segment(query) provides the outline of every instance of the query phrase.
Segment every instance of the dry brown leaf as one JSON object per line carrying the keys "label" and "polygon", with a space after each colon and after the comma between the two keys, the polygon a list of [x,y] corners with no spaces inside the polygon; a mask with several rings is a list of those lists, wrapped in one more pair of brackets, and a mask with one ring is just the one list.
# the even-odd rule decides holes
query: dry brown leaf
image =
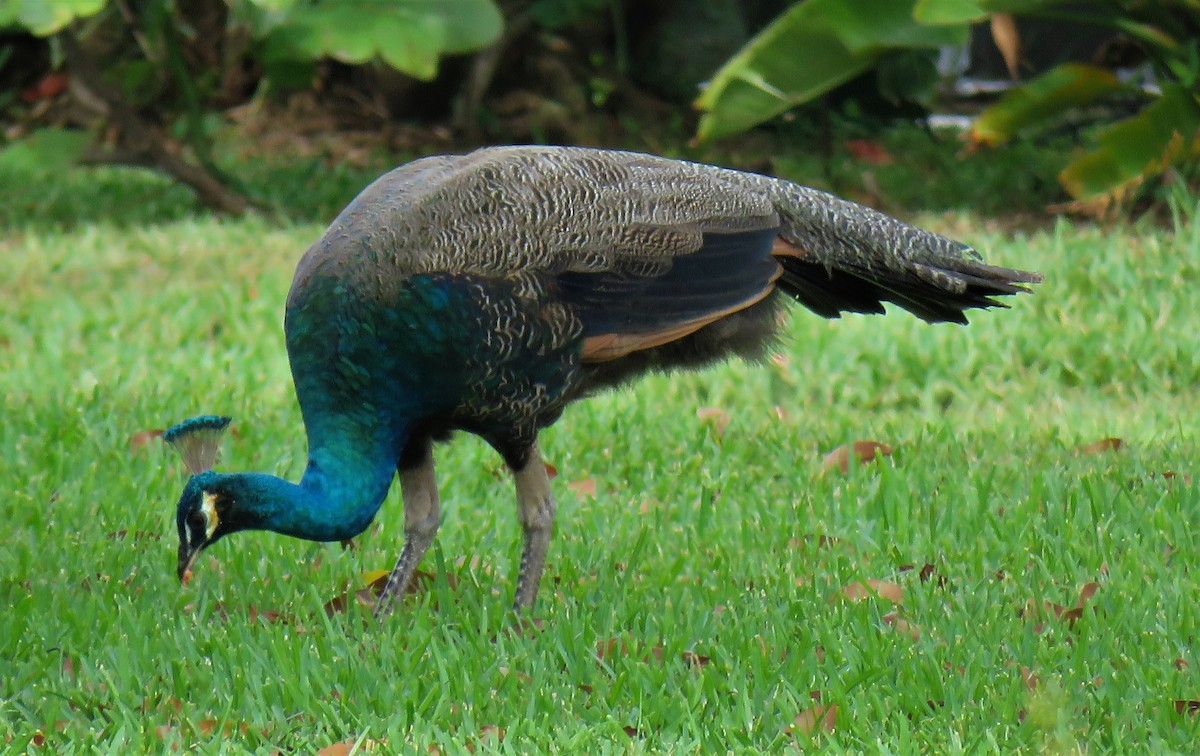
{"label": "dry brown leaf", "polygon": [[[631,648],[623,639],[615,637],[596,642],[596,656],[599,661],[610,660],[616,657],[623,657],[640,655],[640,661],[647,664],[652,657],[657,661],[662,661],[663,651],[661,644],[649,647],[639,642]],[[648,647],[649,653],[645,653]]]}
{"label": "dry brown leaf", "polygon": [[845,587],[840,593],[851,601],[860,601],[876,595],[893,603],[903,604],[903,587],[895,583],[871,579],[864,582],[855,582]]}
{"label": "dry brown leaf", "polygon": [[700,420],[711,426],[718,436],[723,435],[731,419],[730,413],[724,409],[712,407],[701,407],[696,410],[697,415]]}
{"label": "dry brown leaf", "polygon": [[1058,614],[1058,619],[1059,619],[1067,624],[1068,628],[1074,628],[1075,623],[1082,617],[1083,607],[1077,607],[1072,609],[1066,610]]}
{"label": "dry brown leaf", "polygon": [[1174,660],[1174,666],[1177,671],[1184,671],[1190,666],[1188,661],[1181,657]]}
{"label": "dry brown leaf", "polygon": [[1093,442],[1077,446],[1075,450],[1077,454],[1096,454],[1120,450],[1124,445],[1123,439],[1115,437],[1109,437]]}
{"label": "dry brown leaf", "polygon": [[1019,79],[1019,69],[1021,54],[1021,41],[1015,17],[1008,13],[992,13],[990,20],[990,28],[993,41],[1003,58],[1011,79],[1015,81]]}
{"label": "dry brown leaf", "polygon": [[153,440],[161,437],[164,433],[164,429],[150,429],[137,432],[129,436],[128,443],[130,452],[136,452],[144,448]]}
{"label": "dry brown leaf", "polygon": [[1077,606],[1081,608],[1092,599],[1100,586],[1098,582],[1093,581],[1086,584],[1081,590]]}
{"label": "dry brown leaf", "polygon": [[[1160,477],[1165,480],[1173,480],[1178,479],[1186,485],[1190,485],[1192,481],[1192,476],[1185,474],[1181,474],[1171,470],[1167,470],[1160,473],[1158,477]],[[1150,476],[1152,478],[1157,477],[1152,472]]]}
{"label": "dry brown leaf", "polygon": [[798,731],[806,735],[811,735],[815,732],[831,732],[836,728],[837,704],[819,705],[800,712],[794,719],[792,727],[794,731]]}
{"label": "dry brown leaf", "polygon": [[860,440],[837,448],[825,456],[821,466],[823,474],[835,469],[844,474],[849,471],[852,458],[856,460],[860,466],[881,457],[890,455],[894,452],[891,447],[884,443],[872,440]]}
{"label": "dry brown leaf", "polygon": [[681,653],[681,658],[684,663],[697,669],[701,669],[710,663],[710,657],[688,650]]}
{"label": "dry brown leaf", "polygon": [[357,740],[352,738],[340,742],[334,743],[321,749],[317,752],[318,756],[348,756],[352,751]]}
{"label": "dry brown leaf", "polygon": [[641,738],[641,733],[637,728],[632,726],[627,725],[622,728],[626,735],[631,738]]}
{"label": "dry brown leaf", "polygon": [[906,620],[897,612],[893,611],[883,616],[882,619],[884,623],[892,627],[898,632],[907,635],[915,641],[920,639],[921,630],[919,626]]}
{"label": "dry brown leaf", "polygon": [[1025,666],[1021,666],[1020,669],[1021,675],[1027,689],[1031,691],[1035,690],[1038,686],[1041,678],[1034,672]]}
{"label": "dry brown leaf", "polygon": [[581,480],[569,483],[567,487],[578,495],[595,498],[597,494],[597,484],[595,478],[589,477]]}
{"label": "dry brown leaf", "polygon": [[[372,607],[386,585],[389,573],[382,570],[382,575],[373,579],[362,589],[347,592],[328,601],[323,608],[328,616],[347,611],[352,601],[363,607]],[[418,591],[419,578],[424,577],[431,579],[432,575],[418,570],[414,576],[409,586],[409,594],[414,593]]]}

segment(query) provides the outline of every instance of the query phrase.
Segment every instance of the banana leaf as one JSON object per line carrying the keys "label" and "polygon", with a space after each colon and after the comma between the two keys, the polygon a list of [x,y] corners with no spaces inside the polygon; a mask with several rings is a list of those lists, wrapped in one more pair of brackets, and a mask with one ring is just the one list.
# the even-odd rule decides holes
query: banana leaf
{"label": "banana leaf", "polygon": [[1120,201],[1145,180],[1162,173],[1174,165],[1200,157],[1200,104],[1190,90],[1177,84],[1163,87],[1163,94],[1137,115],[1107,127],[1096,136],[1097,148],[1071,163],[1059,176],[1060,182],[1077,201],[1107,204]]}
{"label": "banana leaf", "polygon": [[915,22],[912,13],[915,0],[808,0],[796,4],[760,33],[720,69],[695,104],[704,113],[697,132],[700,140],[714,139],[748,129],[828,91],[873,67],[885,54],[893,50],[935,48],[964,43],[967,31],[966,26],[926,26]]}
{"label": "banana leaf", "polygon": [[976,119],[967,138],[975,144],[993,146],[1007,141],[1027,129],[1045,125],[1050,121],[1068,111],[1091,102],[1101,97],[1127,88],[1112,73],[1104,69],[1080,64],[1062,64],[1027,84],[1008,91],[993,105],[984,110]]}
{"label": "banana leaf", "polygon": [[1154,6],[1148,3],[1143,7],[1120,0],[1094,0],[1089,3],[1066,3],[1061,0],[917,0],[913,14],[918,23],[933,25],[960,24],[980,22],[992,14],[1006,14],[1062,20],[1110,28],[1152,46],[1171,51],[1178,50],[1180,42],[1160,21],[1171,27],[1172,6],[1177,6],[1180,19],[1188,13],[1195,13],[1199,5],[1193,0],[1155,0]]}

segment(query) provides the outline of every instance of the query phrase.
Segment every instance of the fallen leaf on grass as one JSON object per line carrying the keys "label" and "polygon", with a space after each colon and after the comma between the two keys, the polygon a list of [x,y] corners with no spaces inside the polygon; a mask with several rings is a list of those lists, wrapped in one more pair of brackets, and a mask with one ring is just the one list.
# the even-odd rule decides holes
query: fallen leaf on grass
{"label": "fallen leaf on grass", "polygon": [[[366,608],[373,607],[386,586],[390,570],[373,570],[363,573],[362,580],[364,587],[354,591],[349,591],[326,602],[323,608],[328,616],[347,611],[352,601]],[[405,592],[409,596],[419,594],[428,590],[437,577],[434,573],[416,569]],[[451,591],[456,591],[460,583],[459,577],[453,573],[446,573],[445,578]]]}
{"label": "fallen leaf on grass", "polygon": [[[504,741],[505,729],[497,727],[493,725],[485,725],[481,727],[479,739],[482,741],[495,741],[489,746],[494,749],[495,745]],[[476,752],[476,746],[474,742],[468,741],[465,745],[465,750],[472,754]]]}
{"label": "fallen leaf on grass", "polygon": [[920,639],[921,630],[919,626],[906,620],[897,612],[893,611],[883,616],[882,619],[884,623],[892,627],[898,632],[907,635],[915,641]]}
{"label": "fallen leaf on grass", "polygon": [[1025,666],[1020,666],[1020,672],[1023,680],[1028,690],[1032,691],[1036,689],[1040,681],[1040,677],[1034,672]]}
{"label": "fallen leaf on grass", "polygon": [[199,734],[204,737],[208,737],[219,730],[226,737],[230,736],[236,731],[243,735],[249,734],[249,726],[243,722],[235,725],[231,722],[222,723],[215,719],[206,719],[196,723],[196,729]]}
{"label": "fallen leaf on grass", "polygon": [[619,657],[627,657],[640,655],[640,662],[649,663],[651,656],[657,661],[662,662],[663,652],[661,644],[650,647],[645,644],[637,642],[631,647],[625,640],[616,637],[596,642],[596,654],[598,661],[602,662]]}
{"label": "fallen leaf on grass", "polygon": [[[944,588],[947,582],[945,576],[938,574],[936,566],[930,563],[926,563],[920,569],[917,576],[922,584],[928,582],[936,576],[936,584],[938,588]],[[915,564],[902,564],[896,569],[900,572],[907,572],[916,569]]]}
{"label": "fallen leaf on grass", "polygon": [[129,436],[128,441],[129,451],[136,452],[144,448],[153,440],[161,437],[164,433],[164,429],[150,429],[137,432]]}
{"label": "fallen leaf on grass", "polygon": [[589,477],[578,481],[568,483],[567,487],[580,496],[587,496],[594,499],[597,494],[597,484],[595,478]]}
{"label": "fallen leaf on grass", "polygon": [[1174,662],[1174,666],[1177,671],[1184,671],[1189,667],[1189,663],[1186,659],[1182,658],[1177,658]]}
{"label": "fallen leaf on grass", "polygon": [[842,589],[839,593],[850,601],[857,602],[876,595],[893,603],[899,604],[903,603],[903,587],[897,584],[873,579],[869,579],[864,582],[855,582]]}
{"label": "fallen leaf on grass", "polygon": [[[1092,599],[1099,588],[1099,582],[1089,582],[1081,590],[1075,607],[1069,608],[1044,600],[1039,604],[1033,598],[1028,601],[1019,616],[1028,620],[1043,620],[1053,618],[1065,623],[1069,629],[1073,629],[1077,621],[1082,617],[1085,606]],[[1035,633],[1041,633],[1046,627],[1044,620],[1033,628]]]}
{"label": "fallen leaf on grass", "polygon": [[388,741],[383,740],[348,738],[325,747],[317,751],[318,756],[347,756],[353,752],[358,753],[385,752]]}
{"label": "fallen leaf on grass", "polygon": [[1120,450],[1124,444],[1122,439],[1115,437],[1112,437],[1077,446],[1075,450],[1077,454],[1097,454]]}
{"label": "fallen leaf on grass", "polygon": [[723,436],[731,419],[730,413],[724,409],[712,407],[702,407],[695,410],[699,419],[706,424],[710,425],[718,436]]}
{"label": "fallen leaf on grass", "polygon": [[641,738],[641,733],[637,728],[632,726],[627,725],[622,728],[626,735],[631,738]]}
{"label": "fallen leaf on grass", "polygon": [[[1159,474],[1160,477],[1166,480],[1180,479],[1183,483],[1191,485],[1192,480],[1191,475],[1181,474],[1167,469]],[[1152,478],[1156,476],[1152,473],[1150,477]]]}
{"label": "fallen leaf on grass", "polygon": [[881,442],[870,440],[861,440],[837,448],[824,457],[821,467],[823,474],[835,469],[846,475],[849,470],[852,457],[861,466],[883,456],[891,455],[893,451],[891,447]]}
{"label": "fallen leaf on grass", "polygon": [[819,704],[811,708],[804,710],[797,714],[791,727],[792,732],[799,732],[805,735],[811,735],[817,732],[832,732],[836,727],[836,721],[838,708],[836,704],[823,705]]}
{"label": "fallen leaf on grass", "polygon": [[696,669],[701,669],[710,663],[710,657],[688,650],[681,653],[681,658],[684,663]]}

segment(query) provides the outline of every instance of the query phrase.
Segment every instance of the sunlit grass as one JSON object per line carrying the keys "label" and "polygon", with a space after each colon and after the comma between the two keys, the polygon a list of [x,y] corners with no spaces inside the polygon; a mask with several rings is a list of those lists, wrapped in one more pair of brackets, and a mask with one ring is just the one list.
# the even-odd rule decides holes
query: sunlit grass
{"label": "sunlit grass", "polygon": [[[326,618],[324,602],[360,585],[362,571],[389,568],[402,540],[398,490],[353,551],[262,534],[235,535],[205,554],[186,590],[174,581],[173,507],[183,482],[180,465],[155,442],[131,449],[131,435],[207,411],[232,414],[239,434],[227,444],[223,469],[256,469],[297,477],[306,451],[282,343],[281,308],[295,261],[322,228],[210,219],[181,213],[153,226],[85,222],[60,231],[38,224],[0,238],[1,475],[5,484],[0,549],[0,748],[128,752],[184,748],[307,752],[351,737],[395,751],[496,746],[528,750],[771,751],[810,738],[789,728],[815,701],[837,707],[835,731],[816,733],[816,742],[856,751],[1096,750],[1192,751],[1198,718],[1176,714],[1175,701],[1200,698],[1193,637],[1200,615],[1196,577],[1200,491],[1194,481],[1200,389],[1195,293],[1200,287],[1200,236],[1141,228],[1072,228],[1012,237],[994,235],[966,216],[922,220],[977,245],[996,263],[1041,270],[1048,281],[1008,310],[978,313],[970,327],[928,326],[902,313],[829,322],[796,310],[778,362],[657,378],[571,409],[542,445],[556,467],[560,514],[533,634],[507,631],[519,536],[512,486],[488,447],[465,435],[437,453],[446,522],[424,568],[439,575],[429,591],[380,627],[360,607]],[[844,443],[869,437],[892,445],[894,456],[844,475],[821,472],[822,455]],[[1082,585],[1100,585],[1075,623],[1021,615],[1030,600],[1074,607]],[[903,586],[903,603],[840,600],[843,587],[869,578]],[[1119,451],[1082,456],[1075,447],[1108,436],[1124,440]],[[697,407],[721,408],[731,419],[722,433]],[[571,484],[594,480],[595,496]]]}

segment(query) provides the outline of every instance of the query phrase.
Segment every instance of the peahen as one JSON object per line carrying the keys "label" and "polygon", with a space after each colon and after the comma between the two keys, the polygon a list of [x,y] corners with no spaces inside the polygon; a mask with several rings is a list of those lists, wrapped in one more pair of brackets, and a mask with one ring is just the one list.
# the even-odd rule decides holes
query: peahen
{"label": "peahen", "polygon": [[285,339],[310,450],[299,484],[266,474],[213,472],[218,435],[229,419],[205,416],[176,425],[166,435],[193,472],[177,505],[179,578],[185,580],[198,553],[229,533],[259,528],[316,541],[347,539],[366,529],[399,471],[406,542],[376,607],[380,613],[405,589],[440,525],[432,446],[458,429],[478,434],[496,449],[513,473],[524,544],[515,594],[517,610],[531,608],[538,591],[556,507],[537,443],[539,431],[555,422],[568,404],[652,370],[699,367],[731,355],[758,359],[770,345],[782,305],[790,298],[828,319],[846,312],[881,313],[890,301],[929,322],[966,322],[965,309],[997,306],[992,297],[1025,291],[1040,275],[986,265],[971,248],[831,195],[771,177],[628,152],[562,147],[495,147],[457,156],[431,156],[394,169],[370,185],[342,212],[298,264],[286,305]]}

